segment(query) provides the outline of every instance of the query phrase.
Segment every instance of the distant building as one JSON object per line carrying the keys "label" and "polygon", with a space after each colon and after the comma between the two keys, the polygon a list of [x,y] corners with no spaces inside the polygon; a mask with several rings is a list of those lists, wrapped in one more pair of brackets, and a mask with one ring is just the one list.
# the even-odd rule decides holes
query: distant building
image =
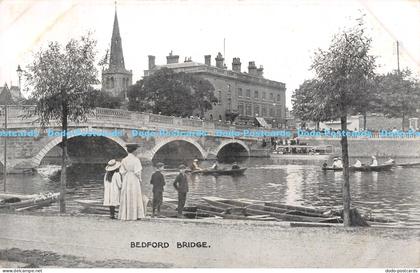
{"label": "distant building", "polygon": [[[395,129],[400,130],[402,129],[402,118],[389,118],[381,114],[370,113],[366,117],[366,129],[373,131],[387,130],[391,130]],[[357,115],[353,116],[349,116],[347,119],[347,129],[353,131],[358,131],[363,130],[364,124],[364,119],[362,115]],[[320,122],[319,127],[320,130],[327,129],[337,130],[341,130],[341,121],[339,120]],[[405,124],[406,128],[418,129],[418,118],[411,118],[406,120]],[[307,127],[311,129],[315,129],[315,122],[309,122]]]}
{"label": "distant building", "polygon": [[114,96],[120,96],[118,95],[126,96],[126,92],[129,86],[132,85],[132,71],[125,68],[123,52],[122,43],[119,28],[117,13],[117,11],[115,11],[114,23],[111,41],[111,45],[109,59],[107,55],[105,58],[108,64],[108,67],[102,71],[102,91],[108,92]]}
{"label": "distant building", "polygon": [[208,80],[213,84],[215,91],[215,95],[219,102],[214,104],[212,109],[205,114],[206,119],[214,120],[231,121],[247,123],[252,123],[257,120],[265,119],[267,122],[276,126],[284,123],[286,117],[285,96],[285,84],[280,82],[270,80],[263,78],[263,66],[258,68],[253,61],[248,64],[248,72],[241,72],[241,63],[240,58],[233,58],[232,65],[232,70],[228,70],[224,62],[223,56],[220,52],[215,59],[217,65],[211,66],[211,55],[204,56],[204,63],[194,62],[186,58],[184,63],[179,63],[179,56],[171,53],[166,57],[167,63],[163,65],[155,65],[155,56],[149,56],[148,70],[144,70],[144,76],[148,76],[158,69],[165,67],[172,69],[176,72],[192,73],[200,76]]}
{"label": "distant building", "polygon": [[0,87],[0,105],[4,105],[6,101],[8,105],[19,104],[23,99],[19,87],[15,86],[11,86],[10,89],[6,83],[4,86],[5,87]]}

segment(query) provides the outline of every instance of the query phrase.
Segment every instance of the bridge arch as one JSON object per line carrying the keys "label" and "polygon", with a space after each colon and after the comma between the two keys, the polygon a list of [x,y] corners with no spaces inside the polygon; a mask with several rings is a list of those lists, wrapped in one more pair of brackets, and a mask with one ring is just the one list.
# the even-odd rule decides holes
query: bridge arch
{"label": "bridge arch", "polygon": [[[49,142],[33,157],[32,162],[32,166],[36,167],[40,165],[42,160],[52,148],[62,142],[62,136],[57,136],[59,137],[55,137]],[[105,136],[99,136],[110,140],[116,143],[122,148],[126,151],[126,143],[122,140],[116,137],[109,136],[103,135]],[[69,131],[68,141],[70,138],[81,137],[80,135],[76,135],[72,133],[75,132],[84,132],[85,130],[80,130],[75,129],[77,130]],[[87,129],[86,132],[88,131]]]}
{"label": "bridge arch", "polygon": [[212,151],[212,154],[217,157],[221,151],[229,145],[240,145],[246,151],[248,158],[250,155],[250,150],[247,144],[244,142],[240,140],[234,139],[230,139],[228,140],[224,140],[216,149]]}
{"label": "bridge arch", "polygon": [[157,142],[155,146],[150,150],[146,156],[148,160],[152,161],[154,157],[160,149],[164,147],[164,146],[173,142],[184,142],[190,144],[196,148],[200,155],[201,159],[205,159],[207,157],[207,153],[203,148],[198,142],[191,138],[179,137],[175,137],[171,138],[159,138],[159,142]]}

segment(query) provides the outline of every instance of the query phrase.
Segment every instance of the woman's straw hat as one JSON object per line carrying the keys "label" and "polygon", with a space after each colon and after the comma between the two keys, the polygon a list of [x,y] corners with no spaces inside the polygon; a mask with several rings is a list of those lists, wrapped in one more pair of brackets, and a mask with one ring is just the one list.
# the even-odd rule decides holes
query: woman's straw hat
{"label": "woman's straw hat", "polygon": [[106,171],[111,171],[115,170],[119,168],[121,164],[120,162],[115,160],[116,159],[113,159],[108,162],[106,167],[105,168]]}

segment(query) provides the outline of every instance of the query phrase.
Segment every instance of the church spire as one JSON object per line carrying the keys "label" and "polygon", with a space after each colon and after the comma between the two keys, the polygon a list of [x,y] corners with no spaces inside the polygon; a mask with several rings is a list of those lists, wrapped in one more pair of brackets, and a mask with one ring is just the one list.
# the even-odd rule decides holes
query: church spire
{"label": "church spire", "polygon": [[115,12],[113,30],[111,41],[110,61],[109,65],[109,69],[112,70],[116,71],[125,70],[125,67],[123,54],[122,43],[119,28],[116,3],[115,1]]}

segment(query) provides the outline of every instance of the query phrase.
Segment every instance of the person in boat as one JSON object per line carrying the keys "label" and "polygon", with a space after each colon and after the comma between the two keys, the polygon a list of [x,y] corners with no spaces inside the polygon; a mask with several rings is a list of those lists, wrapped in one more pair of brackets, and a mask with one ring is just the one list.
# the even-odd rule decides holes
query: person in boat
{"label": "person in boat", "polygon": [[234,162],[232,165],[232,170],[236,170],[241,168],[240,167],[237,162]]}
{"label": "person in boat", "polygon": [[193,163],[192,164],[191,170],[194,171],[198,170],[202,170],[201,166],[200,168],[198,161],[199,163],[198,159],[194,159]]}
{"label": "person in boat", "polygon": [[165,180],[163,175],[161,172],[164,168],[164,164],[160,162],[156,164],[156,170],[152,175],[150,183],[151,184],[153,185],[152,192],[153,192],[153,196],[152,207],[153,205],[152,213],[152,217],[155,217],[155,213],[157,210],[157,215],[159,218],[160,212],[160,208],[162,204],[163,200],[163,193],[165,184]]}
{"label": "person in boat", "polygon": [[178,218],[183,218],[182,212],[186,202],[187,194],[189,190],[188,185],[188,180],[186,172],[186,166],[182,164],[179,167],[179,173],[175,179],[175,180],[173,184],[174,187],[178,193],[178,206],[177,210],[178,214]]}
{"label": "person in boat", "polygon": [[215,170],[219,169],[218,168],[218,165],[216,161],[211,167],[210,169]]}
{"label": "person in boat", "polygon": [[121,163],[112,158],[107,164],[105,168],[106,172],[104,178],[104,199],[103,206],[109,206],[110,212],[110,218],[115,220],[115,208],[120,205],[120,195],[122,184],[122,177],[119,170]]}
{"label": "person in boat", "polygon": [[371,162],[370,166],[378,166],[378,162],[375,156],[372,156],[372,164]]}
{"label": "person in boat", "polygon": [[395,164],[395,161],[391,158],[388,159],[388,160],[383,163],[385,164]]}
{"label": "person in boat", "polygon": [[131,144],[126,145],[128,155],[121,161],[120,172],[123,176],[123,180],[121,192],[119,214],[119,220],[135,220],[145,218],[146,214],[147,197],[142,194],[141,184],[142,180],[141,181],[142,166],[140,160],[134,154],[134,153],[138,147],[138,144],[135,143]]}
{"label": "person in boat", "polygon": [[343,168],[342,162],[341,159],[336,157],[336,158],[333,159],[333,160],[332,168],[336,168],[340,169],[338,168]]}
{"label": "person in boat", "polygon": [[354,165],[352,166],[357,167],[362,167],[362,165],[361,161],[357,159]]}
{"label": "person in boat", "polygon": [[327,168],[328,167],[328,163],[326,162],[324,162],[322,166],[323,168]]}

